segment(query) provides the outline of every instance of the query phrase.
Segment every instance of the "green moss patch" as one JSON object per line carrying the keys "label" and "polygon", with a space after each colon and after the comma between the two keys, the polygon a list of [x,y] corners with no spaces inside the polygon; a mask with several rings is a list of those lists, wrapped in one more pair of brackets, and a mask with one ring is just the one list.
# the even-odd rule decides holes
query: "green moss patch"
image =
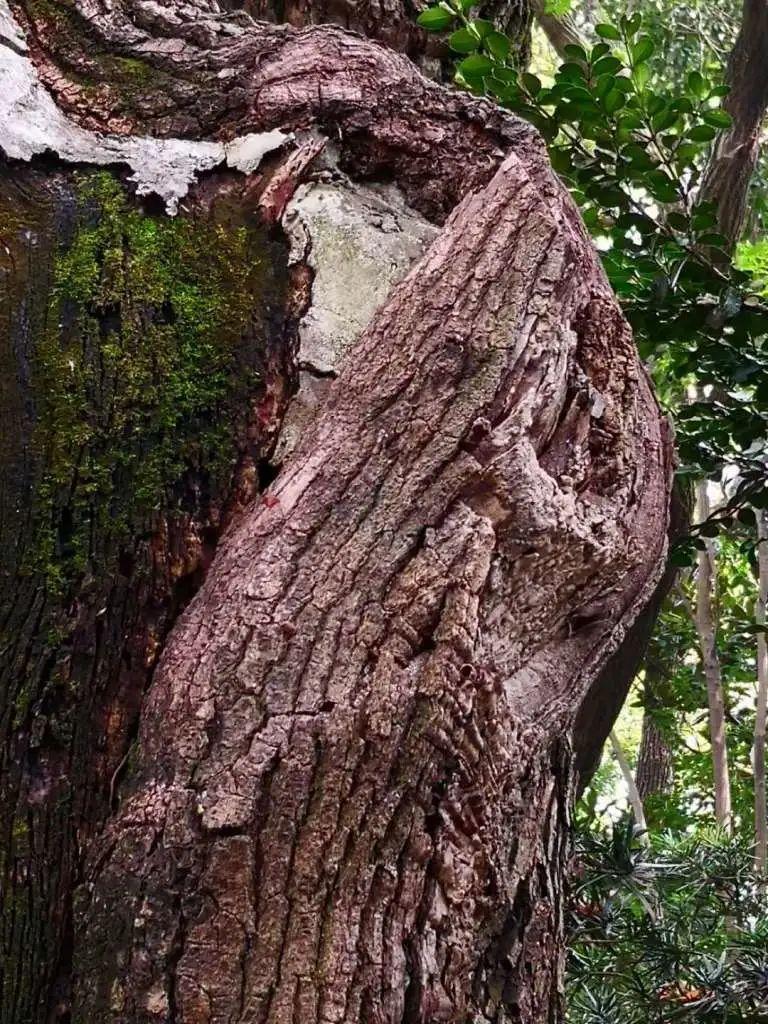
{"label": "green moss patch", "polygon": [[109,173],[85,176],[74,233],[55,259],[50,304],[34,367],[38,419],[34,442],[44,468],[37,501],[38,539],[29,569],[44,572],[49,588],[58,589],[85,571],[106,543],[136,533],[157,513],[183,504],[185,479],[194,473],[195,484],[216,491],[232,468],[237,417],[258,384],[264,314],[269,302],[272,262],[262,233],[255,227],[214,216],[195,219],[144,215]]}

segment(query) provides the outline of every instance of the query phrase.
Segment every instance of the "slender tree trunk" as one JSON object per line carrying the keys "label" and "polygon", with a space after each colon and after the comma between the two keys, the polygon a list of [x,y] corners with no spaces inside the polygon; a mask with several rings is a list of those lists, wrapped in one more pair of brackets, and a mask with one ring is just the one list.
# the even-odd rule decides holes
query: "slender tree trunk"
{"label": "slender tree trunk", "polygon": [[[754,741],[755,815],[755,830],[756,840],[755,861],[756,869],[764,878],[768,873],[768,807],[766,801],[766,735],[768,712],[768,639],[764,630],[757,635],[757,696]],[[765,627],[768,602],[768,511],[757,509],[758,569],[758,594],[755,619],[758,626]]]}
{"label": "slender tree trunk", "polygon": [[[697,561],[696,594],[694,621],[699,641],[703,669],[707,685],[710,737],[713,769],[715,816],[719,825],[728,830],[731,825],[731,802],[725,714],[725,701],[720,661],[717,649],[717,631],[714,605],[716,585],[716,556],[713,542],[706,538],[704,550],[699,551]],[[706,481],[701,481],[697,484],[696,519],[701,523],[710,515],[710,507]]]}
{"label": "slender tree trunk", "polygon": [[655,723],[652,714],[645,710],[643,718],[641,738],[636,775],[638,791],[643,802],[649,797],[669,791],[672,778],[672,753],[664,736]]}
{"label": "slender tree trunk", "polygon": [[615,731],[611,729],[610,736],[611,746],[621,772],[622,777],[626,786],[629,803],[634,817],[635,824],[641,831],[644,837],[643,841],[647,843],[647,826],[643,804],[631,767]]}
{"label": "slender tree trunk", "polygon": [[[4,624],[2,887],[3,966],[0,1019],[16,1022],[312,1022],[554,1021],[561,1019],[562,893],[575,765],[589,765],[611,727],[598,714],[625,694],[653,608],[665,554],[671,459],[669,438],[625,324],[567,192],[558,184],[535,132],[490,106],[427,83],[404,57],[333,27],[278,29],[200,0],[197,4],[19,5],[26,41],[4,9],[0,25],[5,137],[4,293],[3,518]],[[284,413],[288,408],[299,443],[286,441]]]}
{"label": "slender tree trunk", "polygon": [[567,55],[565,48],[570,45],[576,45],[585,48],[587,45],[579,30],[575,20],[571,14],[555,15],[547,13],[547,7],[546,0],[533,0],[534,12],[537,20],[555,51],[561,58],[566,59]]}
{"label": "slender tree trunk", "polygon": [[639,751],[635,776],[642,801],[670,791],[672,780],[673,755],[665,736],[656,723],[653,713],[655,709],[663,707],[662,686],[666,676],[675,671],[673,666],[668,667],[664,661],[665,655],[652,643],[646,653],[644,664],[643,695],[644,710]]}
{"label": "slender tree trunk", "polygon": [[768,105],[768,63],[764,57],[768,48],[768,0],[744,0],[741,27],[728,64],[727,81],[731,89],[723,104],[733,120],[732,126],[719,135],[702,184],[702,197],[716,204],[718,218],[718,229],[727,239],[731,248],[738,242],[745,219],[749,187],[759,155],[762,127]]}

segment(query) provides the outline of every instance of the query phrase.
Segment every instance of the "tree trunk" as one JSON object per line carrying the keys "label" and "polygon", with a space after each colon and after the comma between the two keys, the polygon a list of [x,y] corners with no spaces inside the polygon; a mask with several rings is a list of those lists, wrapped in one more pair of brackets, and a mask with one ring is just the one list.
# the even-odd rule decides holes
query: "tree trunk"
{"label": "tree trunk", "polygon": [[609,737],[614,755],[616,759],[627,790],[628,801],[634,818],[635,826],[641,831],[643,844],[648,842],[647,831],[647,826],[643,804],[631,767],[615,731],[611,730]]}
{"label": "tree trunk", "polygon": [[402,56],[329,26],[287,31],[209,5],[83,4],[19,7],[28,44],[5,12],[0,20],[5,136],[2,303],[5,339],[2,474],[4,647],[2,881],[2,1021],[345,1022],[556,1021],[561,1013],[562,889],[575,762],[587,764],[611,727],[592,717],[592,704],[620,699],[630,678],[613,670],[634,648],[665,561],[671,444],[628,332],[567,192],[557,183],[534,131],[491,107],[426,82]]}
{"label": "tree trunk", "polygon": [[765,630],[767,620],[766,613],[768,606],[768,511],[759,508],[756,512],[757,522],[758,563],[758,595],[756,605],[756,624],[763,629],[757,635],[757,694],[754,739],[755,817],[755,864],[757,872],[765,879],[768,875],[768,801],[766,797],[766,736],[768,721],[768,639]]}
{"label": "tree trunk", "polygon": [[638,758],[636,777],[638,792],[644,802],[648,797],[668,792],[672,778],[672,753],[663,734],[655,723],[651,714],[646,710],[643,717],[640,748]]}
{"label": "tree trunk", "polygon": [[570,13],[559,15],[548,13],[546,0],[532,0],[536,19],[546,35],[551,45],[560,58],[565,60],[569,57],[566,51],[567,46],[580,46],[588,51],[589,45],[580,32],[575,20]]}
{"label": "tree trunk", "polygon": [[[726,729],[725,700],[720,659],[717,647],[717,629],[714,603],[717,577],[715,548],[711,539],[704,539],[704,547],[697,555],[696,598],[694,613],[694,623],[698,636],[703,670],[707,687],[715,814],[718,824],[728,831],[731,826],[731,801],[729,768]],[[699,481],[696,486],[696,501],[697,521],[704,522],[711,513],[706,481]]]}
{"label": "tree trunk", "polygon": [[734,121],[718,138],[702,182],[701,197],[715,203],[718,219],[718,230],[727,238],[729,247],[735,247],[740,237],[746,214],[749,187],[759,156],[762,127],[768,105],[768,64],[765,59],[768,42],[768,0],[744,0],[740,31],[729,60],[726,78],[731,90],[723,105]]}

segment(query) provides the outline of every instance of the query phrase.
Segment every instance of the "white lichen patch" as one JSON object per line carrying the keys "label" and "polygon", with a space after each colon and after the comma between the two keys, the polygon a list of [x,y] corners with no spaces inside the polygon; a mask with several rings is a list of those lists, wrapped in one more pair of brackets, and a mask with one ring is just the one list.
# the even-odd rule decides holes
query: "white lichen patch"
{"label": "white lichen patch", "polygon": [[198,174],[225,163],[244,173],[252,173],[266,154],[288,142],[291,136],[279,131],[246,135],[226,145],[215,142],[101,134],[85,130],[63,114],[39,80],[35,68],[27,55],[24,37],[5,0],[0,0],[0,147],[8,158],[27,161],[36,155],[51,152],[65,162],[101,165],[129,165],[139,195],[156,194],[164,200],[169,213],[173,214]]}
{"label": "white lichen patch", "polygon": [[275,458],[280,461],[294,450],[303,430],[325,400],[326,393],[346,351],[361,334],[396,282],[402,279],[439,231],[412,209],[396,186],[361,185],[338,179],[301,185],[284,213],[283,224],[291,244],[291,261],[308,263],[313,272],[311,303],[299,326],[300,348],[299,353],[300,371],[299,390],[286,415]]}
{"label": "white lichen patch", "polygon": [[226,161],[229,166],[248,175],[257,169],[265,155],[286,143],[293,136],[284,134],[280,129],[264,133],[252,133],[236,138],[225,146]]}
{"label": "white lichen patch", "polygon": [[300,325],[301,363],[321,373],[328,373],[337,369],[344,352],[367,325],[375,311],[437,233],[437,229],[406,204],[401,192],[393,186],[360,185],[345,183],[314,183],[301,186],[288,207],[283,222],[290,240],[293,260],[305,259],[314,272],[311,306]]}

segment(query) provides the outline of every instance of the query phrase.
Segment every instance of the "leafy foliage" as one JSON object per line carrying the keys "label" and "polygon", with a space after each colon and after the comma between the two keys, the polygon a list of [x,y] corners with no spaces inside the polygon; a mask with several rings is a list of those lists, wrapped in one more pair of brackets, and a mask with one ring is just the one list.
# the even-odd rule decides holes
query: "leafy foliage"
{"label": "leafy foliage", "polygon": [[638,840],[630,821],[622,820],[603,833],[582,833],[575,863],[576,882],[570,908],[570,1023],[577,1024],[657,1024],[680,1021],[757,1023],[768,1020],[768,919],[763,889],[751,870],[751,851],[745,842],[730,840],[715,831],[700,831],[694,835],[658,835],[648,847]]}

